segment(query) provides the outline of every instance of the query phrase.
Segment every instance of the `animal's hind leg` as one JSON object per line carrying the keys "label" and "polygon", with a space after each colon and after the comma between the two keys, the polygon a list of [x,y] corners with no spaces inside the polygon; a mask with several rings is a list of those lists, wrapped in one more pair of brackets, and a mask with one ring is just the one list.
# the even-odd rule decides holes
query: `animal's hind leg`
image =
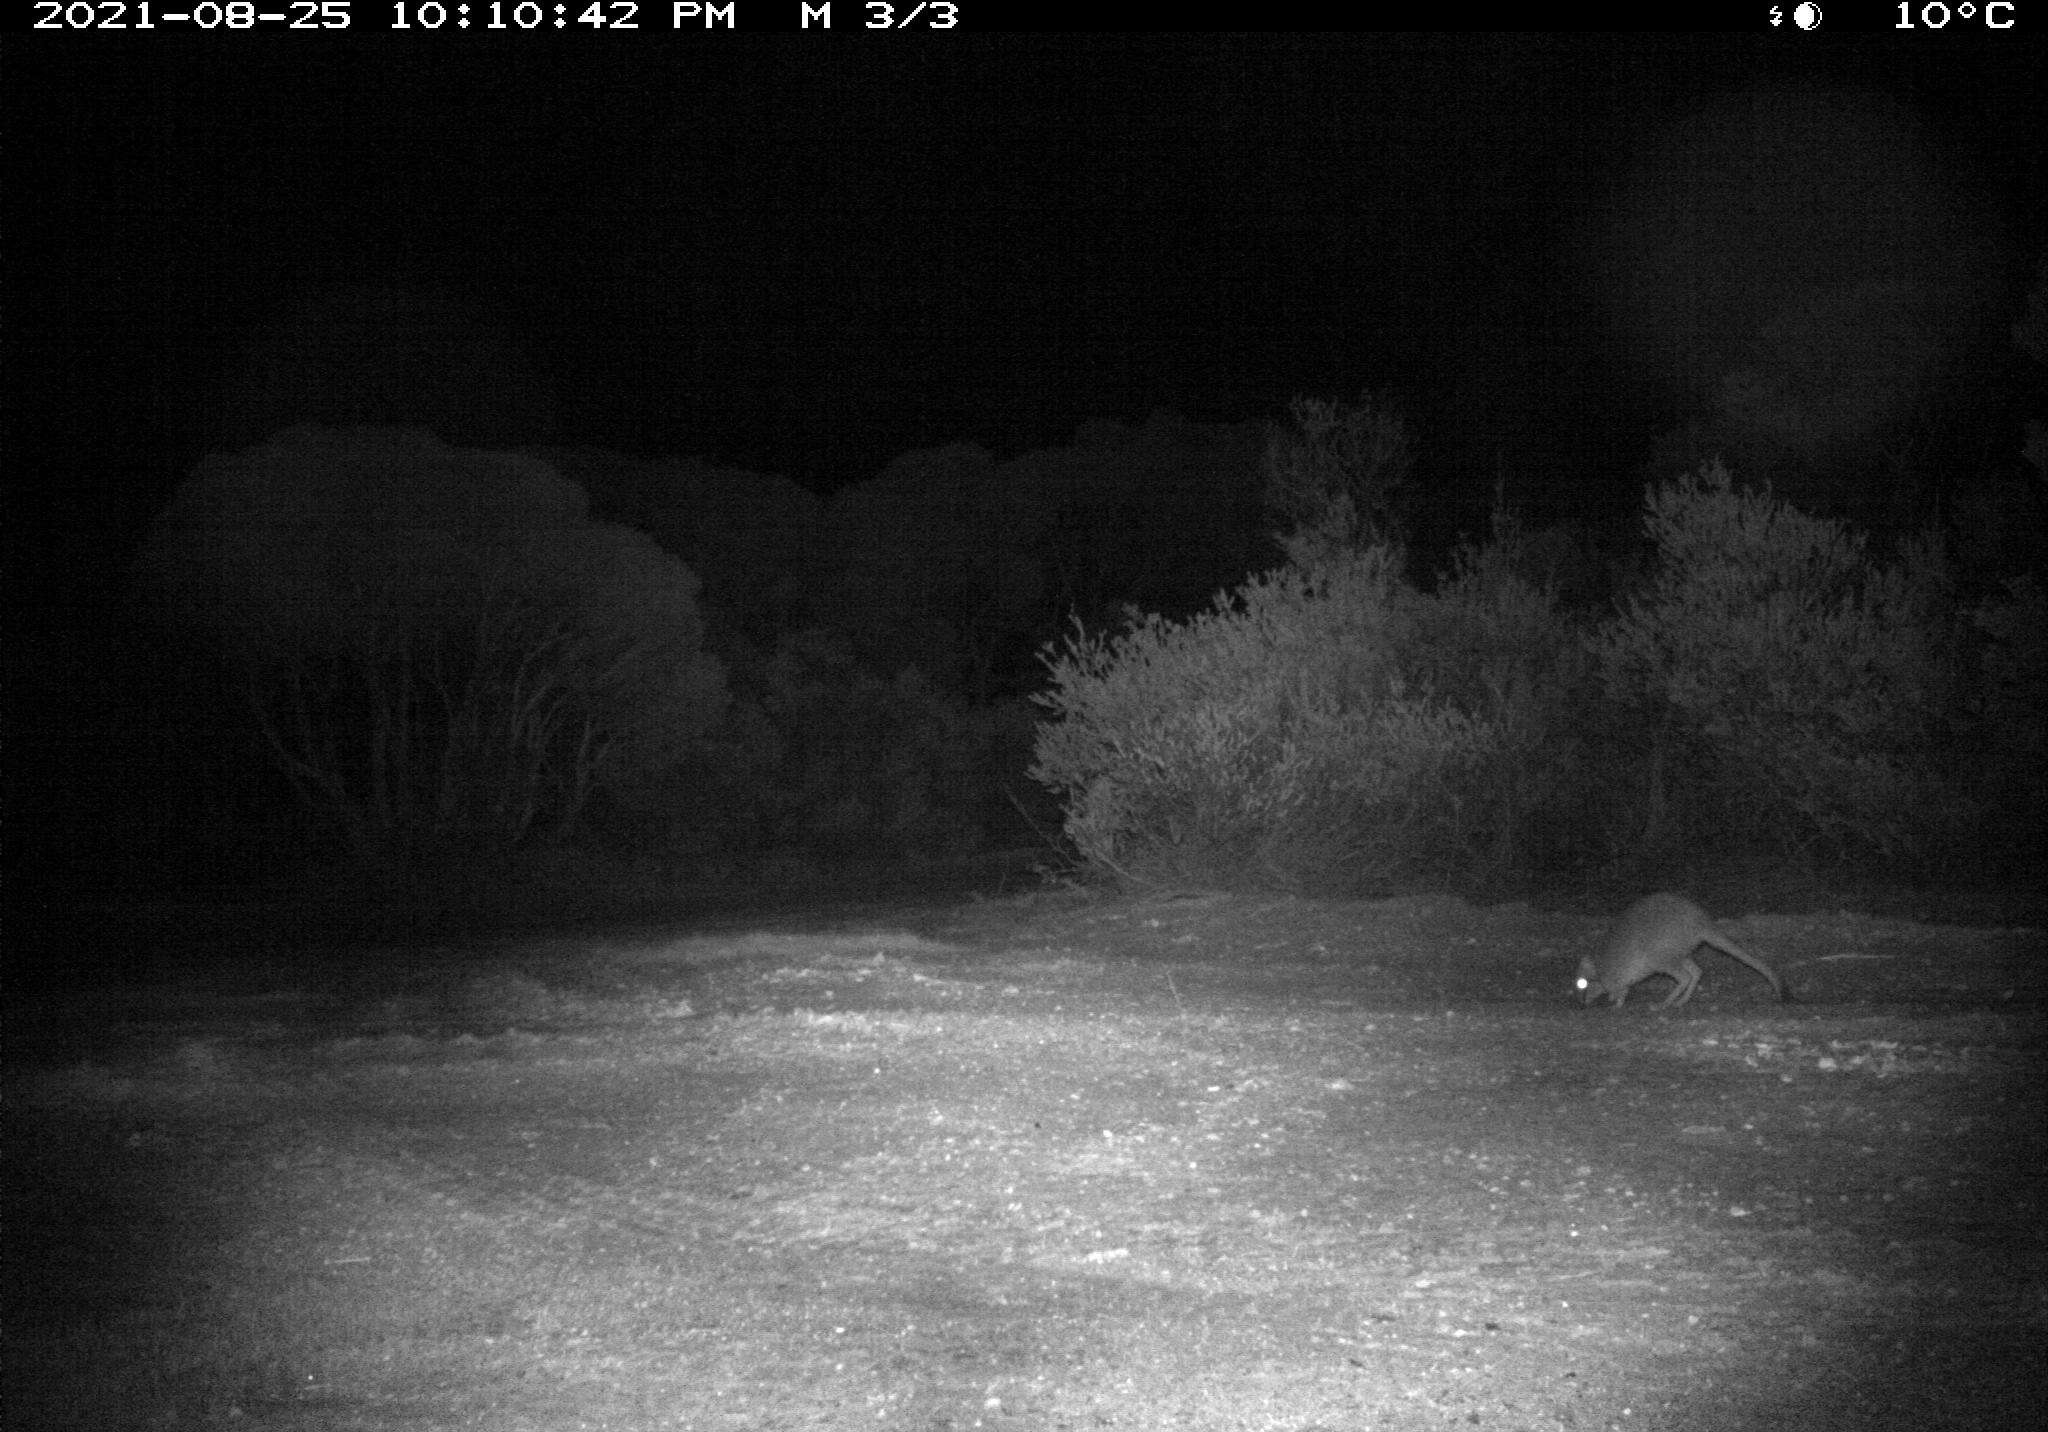
{"label": "animal's hind leg", "polygon": [[1701,968],[1689,958],[1681,962],[1679,975],[1675,978],[1674,987],[1659,1007],[1666,1008],[1682,1005],[1689,1000],[1702,976]]}

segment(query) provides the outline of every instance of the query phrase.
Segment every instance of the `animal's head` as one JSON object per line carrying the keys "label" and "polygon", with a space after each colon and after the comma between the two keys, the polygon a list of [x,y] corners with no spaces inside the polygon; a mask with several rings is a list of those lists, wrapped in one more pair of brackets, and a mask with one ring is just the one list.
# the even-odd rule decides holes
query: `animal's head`
{"label": "animal's head", "polygon": [[1575,987],[1583,1005],[1591,1005],[1608,993],[1601,982],[1597,967],[1592,957],[1588,956],[1581,959],[1576,972]]}

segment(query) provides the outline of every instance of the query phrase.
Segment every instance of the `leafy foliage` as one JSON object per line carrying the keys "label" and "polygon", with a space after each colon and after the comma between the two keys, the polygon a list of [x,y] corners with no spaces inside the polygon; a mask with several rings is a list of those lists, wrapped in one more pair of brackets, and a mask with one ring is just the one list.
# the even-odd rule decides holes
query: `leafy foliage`
{"label": "leafy foliage", "polygon": [[736,698],[721,724],[670,775],[607,812],[611,834],[645,849],[657,848],[682,859],[740,862],[773,850],[822,861],[883,859],[940,862],[972,854],[982,845],[997,725],[991,716],[940,690],[912,666],[888,680],[861,666],[845,636],[816,627],[784,637],[770,653],[739,652],[730,673]]}
{"label": "leafy foliage", "polygon": [[1463,549],[1436,592],[1424,595],[1400,579],[1400,550],[1384,537],[1413,454],[1405,426],[1384,399],[1369,395],[1356,406],[1297,402],[1294,431],[1274,434],[1266,451],[1267,506],[1295,525],[1278,539],[1291,558],[1283,569],[1250,580],[1183,624],[1129,612],[1120,633],[1091,635],[1078,626],[1063,651],[1043,653],[1054,686],[1034,699],[1058,718],[1041,726],[1032,775],[1064,801],[1066,834],[1087,865],[1130,881],[1176,880],[1342,890],[1382,888],[1415,875],[1496,874],[1532,853],[1531,823],[1552,824],[1572,785],[1571,703],[1583,686],[1584,655],[1558,609],[1537,549],[1500,513],[1490,545]]}
{"label": "leafy foliage", "polygon": [[1292,426],[1276,428],[1269,436],[1263,459],[1266,507],[1285,521],[1292,535],[1281,539],[1291,558],[1300,564],[1310,560],[1316,552],[1358,548],[1373,540],[1394,541],[1394,511],[1414,462],[1414,442],[1406,424],[1387,395],[1367,393],[1355,405],[1298,397],[1291,408]]}
{"label": "leafy foliage", "polygon": [[786,804],[782,823],[784,840],[827,852],[913,854],[935,859],[971,853],[981,838],[971,809],[980,774],[979,735],[961,702],[942,693],[913,666],[886,680],[858,666],[844,640],[817,630],[786,637],[762,671],[761,708],[781,738],[784,754],[776,782]]}
{"label": "leafy foliage", "polygon": [[1371,886],[1450,857],[1462,837],[1453,790],[1494,750],[1495,733],[1483,719],[1414,684],[1403,662],[1417,630],[1415,597],[1398,580],[1393,549],[1378,545],[1307,568],[1289,567],[1253,579],[1183,624],[1133,613],[1114,636],[1075,632],[1062,651],[1044,653],[1054,686],[1035,699],[1058,719],[1041,725],[1032,775],[1064,798],[1067,836],[1089,865],[1128,880],[1334,888]]}
{"label": "leafy foliage", "polygon": [[1451,569],[1428,597],[1418,598],[1416,639],[1408,650],[1413,679],[1450,706],[1481,721],[1490,734],[1487,753],[1462,794],[1461,818],[1489,874],[1575,862],[1580,842],[1572,831],[1585,782],[1584,745],[1579,734],[1591,669],[1576,629],[1558,609],[1555,569],[1546,566],[1541,544],[1520,530],[1506,511],[1496,511],[1491,541],[1458,549]]}
{"label": "leafy foliage", "polygon": [[2026,837],[2037,842],[2048,823],[2048,589],[2032,574],[2010,580],[2001,598],[1981,604],[1971,618],[1986,643],[1981,658],[1979,714],[1989,758],[1984,764],[1994,789],[1986,795]]}
{"label": "leafy foliage", "polygon": [[1890,564],[1867,557],[1864,538],[1839,522],[1813,518],[1766,495],[1734,491],[1726,468],[1712,462],[1695,475],[1648,491],[1646,525],[1660,559],[1652,586],[1588,642],[1608,699],[1647,734],[1652,793],[1631,840],[1654,846],[1681,833],[1666,822],[1682,821],[1691,840],[1704,822],[1769,848],[1902,851],[1925,833],[1928,813],[1943,803],[1925,756],[1950,705],[1955,674],[1952,584],[1938,545],[1929,538],[1907,544]]}
{"label": "leafy foliage", "polygon": [[724,701],[722,669],[702,653],[695,577],[638,532],[588,521],[582,491],[534,459],[449,449],[421,430],[296,428],[255,449],[205,460],[156,521],[143,557],[143,577],[181,626],[227,659],[268,752],[310,814],[354,850],[447,843],[507,846],[572,830],[595,791],[636,781],[674,761],[686,742],[714,721]]}

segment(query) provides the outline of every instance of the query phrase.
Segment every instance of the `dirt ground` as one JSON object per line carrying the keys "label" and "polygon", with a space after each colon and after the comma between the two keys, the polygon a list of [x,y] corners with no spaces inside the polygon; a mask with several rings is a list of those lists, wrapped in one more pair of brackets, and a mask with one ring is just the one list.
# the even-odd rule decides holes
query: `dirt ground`
{"label": "dirt ground", "polygon": [[246,940],[228,963],[195,940],[139,986],[10,1003],[5,1090],[5,1419],[8,1427],[315,1429],[1287,1429],[1932,1429],[2040,1426],[2048,1406],[2042,931],[1948,928],[1856,916],[1747,918],[1728,928],[1785,973],[1800,1002],[1781,1007],[1752,973],[1714,953],[1690,1006],[1583,1010],[1568,998],[1572,964],[1598,937],[1597,921],[1444,899],[1344,904],[1206,896],[1138,902],[1055,896],[461,946],[308,952]]}

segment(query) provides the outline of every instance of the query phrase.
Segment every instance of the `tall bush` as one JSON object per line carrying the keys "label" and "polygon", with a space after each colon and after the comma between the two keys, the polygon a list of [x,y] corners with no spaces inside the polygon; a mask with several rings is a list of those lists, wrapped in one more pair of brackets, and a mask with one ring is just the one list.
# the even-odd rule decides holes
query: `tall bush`
{"label": "tall bush", "polygon": [[2031,573],[2008,581],[2002,596],[1981,603],[1971,617],[1984,645],[1978,660],[1978,695],[1973,715],[1983,750],[1974,770],[1988,812],[1995,818],[1995,837],[2037,869],[2048,826],[2048,590]]}
{"label": "tall bush", "polygon": [[248,451],[206,459],[158,518],[142,556],[142,577],[181,631],[222,659],[267,750],[309,815],[354,852],[451,844],[500,848],[572,832],[595,793],[643,779],[675,760],[686,743],[715,720],[724,702],[723,671],[702,652],[695,577],[640,533],[588,520],[584,493],[535,459],[447,448],[421,430],[296,428]]}
{"label": "tall bush", "polygon": [[1305,565],[1324,552],[1357,550],[1373,542],[1396,542],[1395,508],[1404,493],[1415,455],[1413,436],[1388,394],[1367,392],[1353,405],[1299,396],[1291,405],[1291,426],[1276,427],[1269,435],[1263,457],[1264,505],[1287,525],[1278,540],[1296,565]]}
{"label": "tall bush", "polygon": [[1536,865],[1574,864],[1581,854],[1574,813],[1584,772],[1578,722],[1590,666],[1577,630],[1558,610],[1555,573],[1542,562],[1542,546],[1504,510],[1496,510],[1490,541],[1461,546],[1433,592],[1417,600],[1415,633],[1405,660],[1412,679],[1450,709],[1464,713],[1488,733],[1484,757],[1468,779],[1452,792],[1477,874],[1498,877]]}
{"label": "tall bush", "polygon": [[606,833],[616,842],[716,866],[750,864],[771,852],[820,863],[884,860],[941,863],[974,856],[983,844],[994,787],[989,773],[1001,725],[992,708],[974,708],[907,666],[888,679],[863,667],[846,636],[822,627],[785,634],[769,652],[739,642],[730,648],[734,701],[725,718],[666,779],[605,810]]}
{"label": "tall bush", "polygon": [[1411,683],[1401,664],[1415,621],[1413,594],[1399,581],[1393,549],[1376,545],[1253,578],[1183,624],[1133,612],[1117,634],[1077,633],[1043,654],[1053,685],[1034,699],[1055,718],[1041,725],[1031,774],[1063,800],[1066,835],[1089,868],[1128,881],[1323,888],[1370,888],[1447,858],[1462,835],[1448,791],[1491,747],[1488,727]]}
{"label": "tall bush", "polygon": [[1720,462],[1647,492],[1645,526],[1658,551],[1652,585],[1588,640],[1606,696],[1637,741],[1643,778],[1627,842],[1639,850],[1716,830],[1773,849],[1904,853],[1926,838],[1951,809],[1930,759],[1952,698],[1956,629],[1950,576],[1938,544],[1930,538],[1907,542],[1891,562],[1869,556],[1864,537],[1839,522],[1811,517],[1767,495],[1736,491]]}

